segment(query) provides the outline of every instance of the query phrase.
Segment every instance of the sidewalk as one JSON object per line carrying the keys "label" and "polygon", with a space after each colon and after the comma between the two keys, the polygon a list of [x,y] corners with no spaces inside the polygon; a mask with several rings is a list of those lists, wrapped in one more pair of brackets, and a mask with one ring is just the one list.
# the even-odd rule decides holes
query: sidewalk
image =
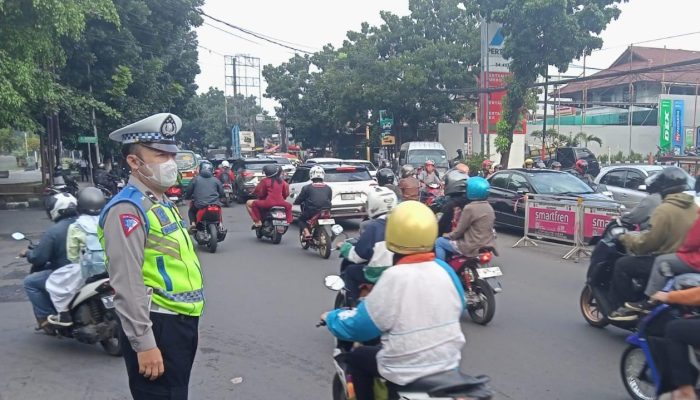
{"label": "sidewalk", "polygon": [[41,235],[52,223],[43,209],[38,208],[34,209],[0,210],[0,219],[3,223],[0,226],[0,239],[9,239],[12,232],[21,232],[28,236],[37,237]]}
{"label": "sidewalk", "polygon": [[9,171],[9,178],[0,178],[0,185],[11,185],[21,183],[41,183],[41,171],[39,170],[26,171],[20,170],[15,171]]}

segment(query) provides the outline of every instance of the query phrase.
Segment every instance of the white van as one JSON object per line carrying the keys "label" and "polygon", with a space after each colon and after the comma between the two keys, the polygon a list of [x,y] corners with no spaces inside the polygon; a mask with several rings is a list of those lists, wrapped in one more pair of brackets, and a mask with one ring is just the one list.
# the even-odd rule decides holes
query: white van
{"label": "white van", "polygon": [[399,167],[405,165],[409,164],[416,168],[423,166],[428,159],[434,161],[437,169],[442,177],[449,168],[449,162],[447,152],[441,143],[437,142],[408,142],[401,145],[399,157]]}

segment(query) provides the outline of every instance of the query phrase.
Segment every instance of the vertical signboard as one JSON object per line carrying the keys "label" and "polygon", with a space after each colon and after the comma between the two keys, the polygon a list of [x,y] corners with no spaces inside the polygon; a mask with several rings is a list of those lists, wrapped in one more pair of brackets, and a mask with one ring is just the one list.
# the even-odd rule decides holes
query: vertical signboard
{"label": "vertical signboard", "polygon": [[239,131],[240,143],[240,152],[251,152],[254,150],[255,146],[254,132],[250,131]]}
{"label": "vertical signboard", "polygon": [[240,129],[238,125],[234,125],[231,132],[232,134],[232,148],[231,146],[232,154],[232,158],[237,159],[241,157],[240,134]]}
{"label": "vertical signboard", "polygon": [[679,155],[683,155],[685,150],[685,141],[684,139],[685,133],[683,125],[684,119],[684,100],[674,100],[673,103],[672,134],[672,145],[674,154]]}
{"label": "vertical signboard", "polygon": [[[481,22],[481,40],[482,72],[480,78],[480,84],[482,89],[502,87],[505,86],[505,80],[510,74],[509,70],[510,60],[504,58],[502,54],[505,38],[502,32],[502,25],[497,23],[487,23],[484,19]],[[486,132],[488,126],[488,133],[496,133],[496,125],[501,118],[502,112],[502,100],[506,92],[502,90],[487,94],[483,92],[480,96],[479,118],[481,134]]]}
{"label": "vertical signboard", "polygon": [[660,124],[660,141],[659,147],[663,150],[668,152],[671,148],[671,142],[672,120],[672,101],[667,99],[661,100],[659,110],[660,108],[660,116],[659,120]]}

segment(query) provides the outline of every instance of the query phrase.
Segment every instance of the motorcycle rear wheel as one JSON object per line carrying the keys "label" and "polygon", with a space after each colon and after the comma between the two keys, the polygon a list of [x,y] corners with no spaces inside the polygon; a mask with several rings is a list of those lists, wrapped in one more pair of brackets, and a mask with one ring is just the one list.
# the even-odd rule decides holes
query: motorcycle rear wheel
{"label": "motorcycle rear wheel", "polygon": [[[302,249],[306,250],[307,249],[310,247],[310,243],[309,242],[304,240],[303,227],[304,226],[300,227],[299,238]],[[303,224],[303,223],[304,222],[300,223]]]}
{"label": "motorcycle rear wheel", "polygon": [[647,364],[645,355],[643,349],[639,347],[630,345],[624,351],[621,358],[620,370],[622,379],[625,387],[631,397],[636,400],[652,400],[656,398],[656,392],[655,385],[640,377],[641,373],[647,373],[643,370],[650,368]]}
{"label": "motorcycle rear wheel", "polygon": [[481,301],[479,306],[469,305],[468,303],[467,310],[472,320],[479,325],[487,325],[494,318],[496,306],[494,293],[489,283],[481,279],[476,279],[472,284],[472,289],[479,297]]}
{"label": "motorcycle rear wheel", "polygon": [[278,233],[276,227],[273,227],[272,235],[271,239],[273,244],[278,244],[280,243],[282,238],[282,234]]}
{"label": "motorcycle rear wheel", "polygon": [[218,232],[217,225],[215,224],[209,224],[208,227],[210,237],[209,241],[207,245],[208,249],[211,253],[215,253],[217,248],[218,242]]}
{"label": "motorcycle rear wheel", "polygon": [[580,298],[580,308],[583,316],[587,323],[596,328],[602,328],[608,325],[609,321],[601,310],[590,286],[586,285],[582,291]]}
{"label": "motorcycle rear wheel", "polygon": [[327,232],[325,228],[319,229],[318,238],[318,248],[320,256],[325,259],[329,258],[331,254],[331,239]]}

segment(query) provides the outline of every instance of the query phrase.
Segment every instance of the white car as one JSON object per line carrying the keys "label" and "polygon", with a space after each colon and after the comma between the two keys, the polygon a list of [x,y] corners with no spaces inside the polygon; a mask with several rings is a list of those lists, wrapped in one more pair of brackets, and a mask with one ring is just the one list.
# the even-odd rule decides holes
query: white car
{"label": "white car", "polygon": [[306,160],[304,164],[309,165],[338,165],[344,162],[342,161],[344,160],[337,158],[311,158]]}
{"label": "white car", "polygon": [[288,158],[280,156],[269,156],[269,158],[273,159],[276,163],[280,165],[287,178],[288,179],[292,177],[296,171],[296,168]]}
{"label": "white car", "polygon": [[342,165],[364,166],[367,168],[370,174],[373,178],[376,178],[377,170],[376,166],[370,161],[365,160],[347,159],[346,160],[342,160]]}
{"label": "white car", "polygon": [[[325,183],[331,187],[333,193],[331,213],[333,218],[362,218],[366,216],[365,204],[367,200],[368,190],[377,184],[365,166],[349,166],[325,165],[318,163],[317,165],[322,165],[325,171]],[[290,197],[286,200],[293,204],[303,187],[311,183],[309,176],[309,171],[315,164],[299,166],[290,181]],[[301,212],[300,206],[293,205],[293,215],[298,216]]]}

